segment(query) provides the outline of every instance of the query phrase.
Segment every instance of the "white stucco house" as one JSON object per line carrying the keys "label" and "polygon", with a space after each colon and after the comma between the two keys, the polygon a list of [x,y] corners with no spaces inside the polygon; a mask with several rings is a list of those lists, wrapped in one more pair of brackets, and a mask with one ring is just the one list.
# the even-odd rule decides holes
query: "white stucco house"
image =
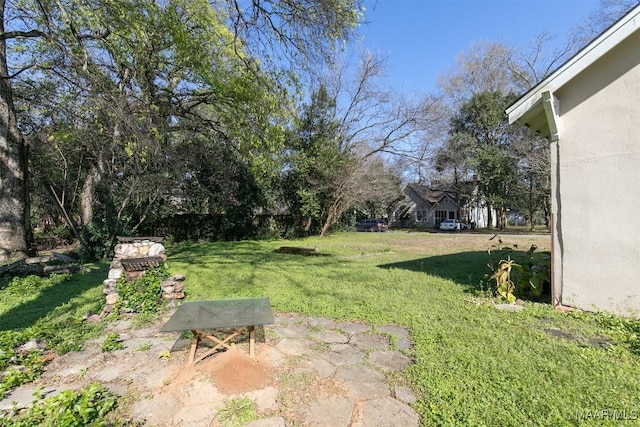
{"label": "white stucco house", "polygon": [[518,122],[527,126],[549,140],[551,145],[552,205],[552,292],[555,303],[587,310],[601,310],[632,317],[640,316],[640,7],[638,5],[506,110],[511,123]]}

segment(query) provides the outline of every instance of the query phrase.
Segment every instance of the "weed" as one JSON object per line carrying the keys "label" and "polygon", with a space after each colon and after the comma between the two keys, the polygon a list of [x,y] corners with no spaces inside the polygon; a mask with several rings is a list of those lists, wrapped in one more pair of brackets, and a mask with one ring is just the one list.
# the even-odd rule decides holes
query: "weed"
{"label": "weed", "polygon": [[118,350],[124,349],[124,346],[121,341],[120,337],[118,333],[112,332],[107,335],[101,347],[101,352],[112,352]]}
{"label": "weed", "polygon": [[225,406],[216,413],[216,418],[220,424],[226,427],[244,426],[249,422],[255,420],[257,415],[257,411],[255,403],[251,399],[244,397],[246,398],[233,398],[225,402]]}
{"label": "weed", "polygon": [[[495,292],[498,297],[508,303],[515,303],[516,296],[537,298],[542,295],[545,285],[550,283],[551,278],[550,257],[545,254],[537,254],[537,245],[533,245],[525,252],[517,252],[518,245],[502,246],[502,241],[500,237],[496,235],[489,240],[498,237],[498,244],[493,244],[489,251],[497,249],[503,255],[508,254],[507,259],[502,259],[498,264],[495,271],[489,278],[495,282]],[[518,263],[512,256],[521,258]],[[488,266],[493,269],[491,261]]]}
{"label": "weed", "polygon": [[137,349],[139,351],[146,351],[150,349],[151,347],[151,342],[148,341],[140,345]]}
{"label": "weed", "polygon": [[628,347],[632,351],[640,356],[640,320],[634,319],[624,318],[607,313],[598,313],[596,317],[597,324],[602,327],[605,333],[609,335],[617,341]]}
{"label": "weed", "polygon": [[496,282],[495,290],[499,298],[510,304],[515,302],[516,298],[514,292],[516,287],[514,281],[512,280],[511,273],[513,269],[521,266],[515,263],[515,261],[510,258],[506,260],[501,260],[495,273],[490,278]]}

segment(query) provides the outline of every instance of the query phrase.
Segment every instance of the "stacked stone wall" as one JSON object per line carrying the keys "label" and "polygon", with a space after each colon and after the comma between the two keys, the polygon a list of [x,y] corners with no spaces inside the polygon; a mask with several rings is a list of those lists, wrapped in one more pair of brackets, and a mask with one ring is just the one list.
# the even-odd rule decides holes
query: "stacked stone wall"
{"label": "stacked stone wall", "polygon": [[[127,281],[135,280],[143,274],[145,269],[159,265],[167,260],[162,237],[118,237],[118,242],[114,249],[114,257],[111,262],[107,278],[103,282],[103,293],[106,299],[105,312],[111,312],[113,308],[120,298],[117,287],[118,280],[124,276]],[[184,276],[175,275],[161,283],[162,299],[169,300],[171,305],[175,305],[176,301],[184,298]],[[143,265],[146,267],[138,267],[132,270],[131,265]]]}

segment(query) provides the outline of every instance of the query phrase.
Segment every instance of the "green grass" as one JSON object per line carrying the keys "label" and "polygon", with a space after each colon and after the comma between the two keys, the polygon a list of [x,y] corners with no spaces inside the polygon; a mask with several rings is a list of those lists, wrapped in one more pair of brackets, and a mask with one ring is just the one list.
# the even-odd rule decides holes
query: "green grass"
{"label": "green grass", "polygon": [[[7,370],[11,374],[2,376],[0,383],[0,397],[12,389],[36,378],[41,373],[44,361],[38,353],[32,352],[26,355],[16,354],[14,350],[18,346],[33,339],[43,340],[48,350],[63,354],[72,350],[80,350],[85,339],[99,335],[104,325],[84,323],[82,318],[88,311],[99,312],[104,303],[102,292],[102,283],[107,273],[106,265],[87,266],[87,272],[71,275],[53,275],[47,278],[32,276],[22,278],[0,277],[0,372]],[[13,369],[22,365],[25,369]]]}
{"label": "green grass", "polygon": [[[497,311],[486,302],[486,274],[491,272],[486,263],[500,260],[500,254],[486,251],[492,243],[487,235],[390,232],[384,234],[346,233],[291,242],[248,242],[176,245],[168,247],[170,271],[187,275],[186,288],[188,300],[237,297],[268,296],[275,311],[360,320],[377,324],[397,324],[410,329],[414,343],[413,355],[415,362],[408,374],[420,399],[415,405],[425,425],[509,426],[532,425],[620,425],[619,421],[601,411],[624,411],[628,419],[640,411],[639,356],[623,343],[606,348],[589,344],[591,339],[614,336],[613,331],[591,314],[562,314],[545,305],[527,303],[524,312],[514,313]],[[547,236],[503,236],[504,245],[515,243],[524,251],[533,243],[541,250],[548,250],[550,241]],[[281,245],[317,248],[321,256],[301,256],[273,252]],[[550,334],[550,330],[564,331],[571,339],[559,338]],[[592,419],[578,420],[579,413]]]}
{"label": "green grass", "polygon": [[[375,325],[394,324],[408,328],[412,333],[414,363],[406,373],[419,399],[414,405],[426,426],[490,426],[637,425],[640,407],[638,323],[610,316],[579,313],[562,314],[545,305],[526,303],[523,311],[515,313],[497,311],[489,304],[486,279],[491,272],[486,263],[500,261],[500,253],[486,251],[497,240],[483,234],[403,232],[382,233],[341,233],[322,238],[310,238],[297,241],[225,242],[206,244],[167,244],[169,271],[186,275],[185,290],[188,300],[261,296],[269,297],[274,311],[370,322]],[[9,347],[4,340],[14,333],[23,338],[56,328],[63,344],[86,324],[77,320],[87,311],[103,304],[102,283],[107,269],[99,272],[79,275],[26,289],[0,281],[0,337],[4,349]],[[505,245],[517,244],[523,252],[535,243],[541,252],[549,249],[549,236],[502,236]],[[317,248],[319,256],[304,256],[274,252],[280,245]],[[611,346],[591,344],[611,340]],[[622,416],[628,421],[615,420]]]}

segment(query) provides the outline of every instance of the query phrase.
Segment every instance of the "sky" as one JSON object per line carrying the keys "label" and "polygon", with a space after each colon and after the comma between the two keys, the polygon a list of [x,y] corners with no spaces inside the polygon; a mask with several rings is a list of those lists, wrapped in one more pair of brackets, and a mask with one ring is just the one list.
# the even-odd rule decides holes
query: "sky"
{"label": "sky", "polygon": [[365,23],[359,28],[363,38],[360,43],[367,49],[388,58],[387,70],[388,82],[396,91],[408,93],[415,92],[432,92],[436,90],[437,76],[454,66],[456,57],[471,47],[474,42],[491,41],[520,46],[528,45],[543,29],[561,36],[599,6],[599,0],[365,0]]}

